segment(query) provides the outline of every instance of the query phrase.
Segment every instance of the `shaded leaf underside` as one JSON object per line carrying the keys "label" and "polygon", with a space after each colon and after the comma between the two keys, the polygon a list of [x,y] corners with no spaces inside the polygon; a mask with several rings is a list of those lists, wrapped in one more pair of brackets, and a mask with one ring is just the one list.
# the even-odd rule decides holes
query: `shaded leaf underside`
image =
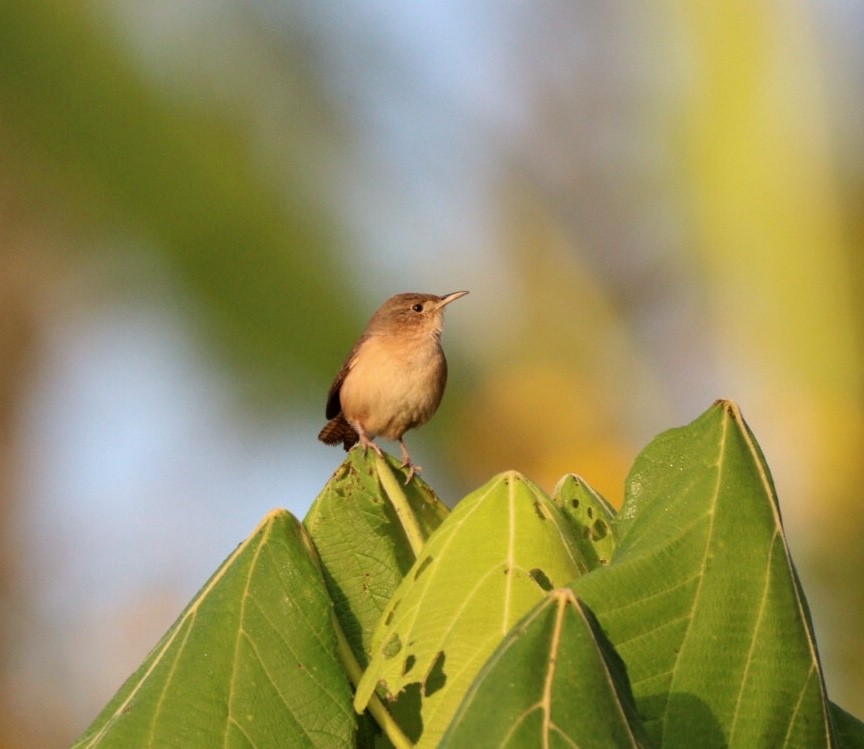
{"label": "shaded leaf underside", "polygon": [[640,455],[628,479],[627,496],[619,517],[619,544],[613,565],[574,582],[574,591],[590,605],[628,666],[635,697],[653,739],[664,746],[690,746],[698,735],[702,746],[829,746],[832,740],[826,700],[808,612],[786,547],[773,486],[759,449],[734,404],[720,402],[691,424],[662,434]]}

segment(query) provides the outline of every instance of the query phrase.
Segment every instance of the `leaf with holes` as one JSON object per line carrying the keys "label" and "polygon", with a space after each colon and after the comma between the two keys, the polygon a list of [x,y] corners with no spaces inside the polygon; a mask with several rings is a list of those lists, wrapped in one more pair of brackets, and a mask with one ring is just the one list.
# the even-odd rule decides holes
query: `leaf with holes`
{"label": "leaf with holes", "polygon": [[[365,668],[373,630],[390,598],[416,558],[400,518],[395,509],[403,497],[412,517],[408,519],[415,524],[424,541],[441,523],[449,511],[419,476],[403,487],[397,460],[386,454],[386,464],[371,451],[364,455],[362,449],[351,450],[311,507],[304,522],[320,556],[327,585],[343,630],[361,667]],[[404,495],[393,502],[387,491]]]}
{"label": "leaf with holes", "polygon": [[[304,522],[319,552],[327,586],[334,603],[335,612],[356,660],[348,669],[353,679],[367,666],[372,634],[385,606],[416,559],[417,548],[441,523],[449,511],[426,483],[417,476],[404,486],[399,462],[387,453],[382,460],[371,450],[366,454],[359,448],[350,451],[310,509]],[[403,703],[392,703],[387,706],[403,729],[417,734],[416,711],[405,709]],[[373,745],[362,738],[368,716],[362,716],[359,745]],[[374,733],[379,729],[373,724],[367,728]]]}
{"label": "leaf with holes", "polygon": [[301,524],[286,511],[274,511],[266,517],[252,535],[222,564],[144,662],[74,745],[74,749],[86,748],[253,746],[257,749],[268,747],[353,747],[356,722],[351,706],[351,690],[338,658],[330,602],[308,538]]}
{"label": "leaf with holes", "polygon": [[578,550],[571,525],[547,495],[516,471],[500,475],[464,499],[434,533],[388,605],[374,635],[370,663],[358,687],[354,706],[362,710],[378,686],[387,697],[399,697],[415,706],[422,730],[421,735],[405,730],[421,746],[436,746],[472,680],[510,628],[553,587],[562,586],[588,569]]}
{"label": "leaf with holes", "polygon": [[590,610],[567,589],[558,589],[552,592],[514,627],[494,653],[473,683],[440,746],[447,749],[492,747],[518,749],[522,747],[574,746],[583,748],[638,747],[647,746],[647,738],[636,711],[623,663],[604,635]]}
{"label": "leaf with holes", "polygon": [[638,708],[654,741],[665,747],[833,746],[833,733],[818,657],[806,603],[785,543],[774,487],[758,445],[733,402],[719,402],[691,424],[659,435],[640,455],[630,473],[617,528],[618,545],[613,563],[573,582],[574,592],[591,607],[627,666]]}
{"label": "leaf with holes", "polygon": [[590,486],[580,476],[570,473],[560,479],[553,492],[552,499],[574,524],[577,530],[576,537],[582,552],[591,569],[610,562],[615,549],[614,525],[617,514],[611,504]]}

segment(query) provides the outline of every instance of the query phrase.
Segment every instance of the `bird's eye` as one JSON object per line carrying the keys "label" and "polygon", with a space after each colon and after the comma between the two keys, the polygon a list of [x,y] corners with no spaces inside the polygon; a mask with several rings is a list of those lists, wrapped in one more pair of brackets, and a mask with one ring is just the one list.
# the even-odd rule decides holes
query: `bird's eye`
{"label": "bird's eye", "polygon": [[423,310],[423,306],[421,303],[417,303],[413,305],[412,306],[412,310],[416,312],[422,312]]}

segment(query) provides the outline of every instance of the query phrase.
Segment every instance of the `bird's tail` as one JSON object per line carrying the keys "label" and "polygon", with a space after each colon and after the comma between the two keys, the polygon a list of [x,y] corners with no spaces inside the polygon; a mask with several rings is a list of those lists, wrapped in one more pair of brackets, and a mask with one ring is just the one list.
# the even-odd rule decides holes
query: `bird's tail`
{"label": "bird's tail", "polygon": [[355,429],[347,422],[342,413],[338,414],[333,418],[329,420],[318,435],[318,439],[327,444],[335,444],[342,442],[343,448],[347,451],[359,441],[359,436]]}

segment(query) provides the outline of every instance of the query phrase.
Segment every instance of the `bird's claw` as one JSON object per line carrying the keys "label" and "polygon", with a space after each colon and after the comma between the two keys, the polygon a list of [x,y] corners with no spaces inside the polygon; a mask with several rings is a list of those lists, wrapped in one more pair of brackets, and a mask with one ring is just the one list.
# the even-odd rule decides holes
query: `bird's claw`
{"label": "bird's claw", "polygon": [[401,468],[407,468],[408,470],[405,480],[404,485],[408,484],[416,474],[422,473],[422,467],[415,465],[408,460],[401,464]]}
{"label": "bird's claw", "polygon": [[368,448],[370,447],[374,450],[378,457],[383,458],[383,453],[380,447],[371,439],[367,435],[359,424],[357,430],[359,439],[359,443],[363,448],[364,457],[368,454]]}

